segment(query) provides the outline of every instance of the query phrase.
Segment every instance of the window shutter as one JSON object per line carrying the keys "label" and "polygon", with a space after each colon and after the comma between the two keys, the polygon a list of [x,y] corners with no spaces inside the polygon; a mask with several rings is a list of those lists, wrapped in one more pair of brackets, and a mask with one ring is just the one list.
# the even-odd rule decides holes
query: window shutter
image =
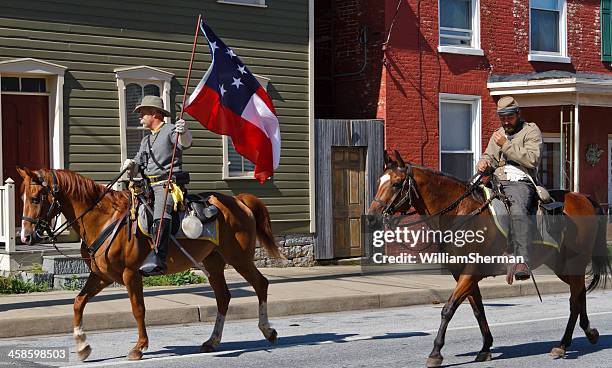
{"label": "window shutter", "polygon": [[612,62],[612,20],[611,16],[612,6],[612,0],[601,0],[601,22],[602,44],[602,61]]}

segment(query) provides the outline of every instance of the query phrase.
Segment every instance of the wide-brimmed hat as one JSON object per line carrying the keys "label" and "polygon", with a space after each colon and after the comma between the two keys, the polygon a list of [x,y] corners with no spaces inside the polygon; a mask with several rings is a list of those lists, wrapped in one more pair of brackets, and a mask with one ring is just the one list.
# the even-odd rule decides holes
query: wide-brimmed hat
{"label": "wide-brimmed hat", "polygon": [[520,112],[519,111],[519,105],[515,99],[513,97],[509,96],[504,96],[498,101],[497,106],[497,114],[500,115],[506,115],[516,113]]}
{"label": "wide-brimmed hat", "polygon": [[168,117],[172,115],[170,112],[164,109],[163,101],[160,97],[152,95],[144,96],[141,102],[134,110],[134,112],[138,112],[138,110],[144,107],[151,107],[157,109],[163,115]]}

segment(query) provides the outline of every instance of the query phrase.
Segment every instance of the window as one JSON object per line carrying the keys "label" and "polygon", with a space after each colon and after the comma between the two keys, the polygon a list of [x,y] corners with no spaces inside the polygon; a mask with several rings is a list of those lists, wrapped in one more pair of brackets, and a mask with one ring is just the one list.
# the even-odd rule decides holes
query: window
{"label": "window", "polygon": [[612,0],[601,0],[601,23],[602,45],[602,61],[612,62]]}
{"label": "window", "polygon": [[530,50],[529,61],[565,62],[569,64],[570,60],[567,56],[566,43],[566,11],[565,0],[530,0]]}
{"label": "window", "polygon": [[255,164],[243,157],[238,153],[236,151],[233,145],[231,138],[227,136],[223,136],[224,160],[223,179],[234,178],[253,179]]}
{"label": "window", "polygon": [[265,0],[217,0],[218,3],[232,4],[237,5],[243,5],[261,7],[266,7]]}
{"label": "window", "polygon": [[150,133],[148,129],[143,128],[140,123],[140,118],[138,113],[134,112],[135,107],[139,104],[143,97],[149,95],[160,96],[160,86],[156,84],[132,82],[126,85],[125,94],[127,120],[126,129],[126,141],[127,157],[131,158],[135,156],[139,149],[142,138]]}
{"label": "window", "polygon": [[451,174],[462,180],[468,180],[475,172],[475,166],[480,156],[481,147],[480,136],[480,96],[441,94],[440,98],[439,115],[440,157],[440,167],[441,171]]}
{"label": "window", "polygon": [[19,92],[42,93],[46,93],[47,91],[45,78],[38,78],[16,77],[1,77],[1,92]]}
{"label": "window", "polygon": [[445,52],[478,55],[485,55],[480,48],[479,33],[479,0],[439,0],[439,43],[438,52]]}
{"label": "window", "polygon": [[[167,110],[172,112],[172,106],[170,106],[170,83],[174,74],[159,69],[146,66],[138,66],[134,67],[120,68],[114,70],[116,73],[119,97],[120,119],[121,162],[128,158],[133,158],[139,149],[142,138],[149,132],[141,127],[139,115],[133,111],[145,95],[153,95],[161,97]],[[166,122],[170,122],[170,118],[166,118]]]}
{"label": "window", "polygon": [[561,148],[560,138],[556,137],[545,137],[543,140],[543,146],[542,148],[540,166],[538,172],[538,179],[541,185],[549,189],[557,189],[561,188],[561,167],[560,146]]}

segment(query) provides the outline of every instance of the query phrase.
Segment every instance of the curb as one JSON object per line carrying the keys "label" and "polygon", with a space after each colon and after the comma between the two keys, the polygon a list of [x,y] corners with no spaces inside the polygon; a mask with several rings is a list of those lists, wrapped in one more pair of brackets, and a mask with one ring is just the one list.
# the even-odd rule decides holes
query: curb
{"label": "curb", "polygon": [[[268,303],[269,317],[280,317],[293,315],[401,307],[414,305],[441,304],[445,302],[452,292],[451,288],[412,290],[398,293],[362,294],[332,297],[292,299],[277,300]],[[0,338],[5,338],[54,334],[66,334],[72,331],[72,315],[43,316],[41,317],[17,318],[9,320],[0,320]],[[217,309],[215,305],[203,306],[192,306],[165,308],[151,308],[146,311],[146,326],[182,324],[215,321]],[[110,329],[130,328],[137,327],[131,311],[115,311],[113,312],[84,314],[84,325],[88,331]],[[509,286],[504,284],[480,286],[483,299],[537,295],[532,282]],[[231,320],[258,318],[258,307],[256,302],[235,302],[229,306],[227,318]],[[567,285],[560,281],[550,280],[539,282],[540,291],[543,295],[563,293],[568,291]]]}

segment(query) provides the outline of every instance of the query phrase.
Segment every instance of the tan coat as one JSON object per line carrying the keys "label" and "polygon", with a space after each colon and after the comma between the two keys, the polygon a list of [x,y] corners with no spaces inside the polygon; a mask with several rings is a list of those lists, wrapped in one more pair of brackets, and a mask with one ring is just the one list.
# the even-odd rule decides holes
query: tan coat
{"label": "tan coat", "polygon": [[[542,146],[542,137],[539,127],[534,123],[524,122],[521,130],[514,135],[512,139],[505,142],[503,146],[499,147],[491,136],[483,157],[495,170],[495,175],[501,180],[506,180],[506,176],[504,170],[504,166],[508,163],[515,165],[527,173],[535,180],[537,180],[537,172],[540,162]],[[502,126],[495,131],[505,134]]]}

